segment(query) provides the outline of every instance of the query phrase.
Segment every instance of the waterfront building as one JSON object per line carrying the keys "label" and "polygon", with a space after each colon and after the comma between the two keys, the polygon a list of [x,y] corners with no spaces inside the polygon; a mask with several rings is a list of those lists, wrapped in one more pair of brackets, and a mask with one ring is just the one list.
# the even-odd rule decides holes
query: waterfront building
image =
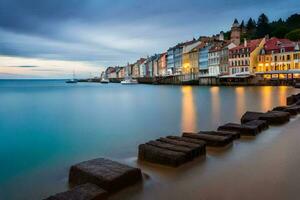
{"label": "waterfront building", "polygon": [[164,53],[160,54],[158,62],[159,74],[158,72],[159,76],[166,76],[167,74],[167,53]]}
{"label": "waterfront building", "polygon": [[255,73],[257,64],[257,59],[260,51],[263,47],[265,43],[266,39],[264,38],[262,39],[258,39],[247,41],[245,38],[244,44],[238,46],[229,50],[229,73],[232,74],[251,74]]}
{"label": "waterfront building", "polygon": [[153,77],[155,77],[159,76],[159,61],[160,55],[155,54],[153,58]]}
{"label": "waterfront building", "polygon": [[132,67],[132,77],[136,78],[139,77],[140,72],[139,71],[139,62],[138,61],[134,63]]}
{"label": "waterfront building", "polygon": [[182,74],[198,74],[199,70],[198,58],[198,54],[196,50],[195,52],[196,47],[198,47],[202,42],[194,39],[193,41],[188,42],[183,45],[182,66]]}
{"label": "waterfront building", "polygon": [[258,57],[258,66],[257,64],[256,72],[262,72],[275,71],[282,70],[299,69],[299,52],[297,52],[297,43],[295,43],[287,39],[280,39],[273,37],[275,38],[268,39],[265,44],[263,48],[262,48]]}
{"label": "waterfront building", "polygon": [[116,71],[117,75],[117,78],[125,78],[125,67],[118,67],[120,68]]}
{"label": "waterfront building", "polygon": [[216,44],[210,48],[208,54],[208,75],[211,76],[219,76],[220,74],[220,58],[222,47],[222,45],[220,44]]}
{"label": "waterfront building", "polygon": [[139,74],[140,72],[139,77],[146,77],[146,65],[147,59],[144,59],[139,66]]}
{"label": "waterfront building", "polygon": [[158,57],[160,57],[156,54],[152,56],[147,58],[146,63],[145,61],[146,77],[152,77],[156,75],[158,71],[158,66],[157,61],[158,63]]}
{"label": "waterfront building", "polygon": [[230,38],[231,42],[238,46],[239,44],[240,46],[241,32],[241,28],[239,23],[237,19],[235,19],[231,29],[231,33]]}
{"label": "waterfront building", "polygon": [[199,63],[198,61],[199,65],[199,73],[202,77],[204,74],[204,76],[208,75],[209,71],[208,63],[208,59],[209,49],[211,48],[211,44],[207,43],[201,48],[200,47],[198,53]]}
{"label": "waterfront building", "polygon": [[220,51],[219,60],[219,69],[220,73],[218,74],[223,75],[229,75],[229,50],[236,47],[236,46],[238,46],[233,43],[228,41],[228,42],[225,43]]}
{"label": "waterfront building", "polygon": [[183,43],[179,44],[175,47],[174,52],[174,74],[176,75],[181,74],[182,70],[182,56],[183,48],[183,44],[181,44]]}
{"label": "waterfront building", "polygon": [[140,65],[142,65],[146,59],[144,58],[140,58],[140,59],[136,61],[137,62],[133,64],[132,71],[132,77],[136,77],[134,78],[140,77]]}
{"label": "waterfront building", "polygon": [[169,75],[173,75],[175,67],[174,64],[174,47],[170,48],[167,51],[167,74]]}
{"label": "waterfront building", "polygon": [[116,67],[108,67],[105,71],[106,77],[111,78],[117,78],[116,69]]}

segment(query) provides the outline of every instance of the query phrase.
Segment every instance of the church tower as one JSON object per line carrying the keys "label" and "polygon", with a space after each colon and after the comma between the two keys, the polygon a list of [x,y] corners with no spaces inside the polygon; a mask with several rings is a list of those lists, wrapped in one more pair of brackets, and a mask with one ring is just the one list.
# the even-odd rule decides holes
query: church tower
{"label": "church tower", "polygon": [[231,42],[238,46],[239,45],[240,45],[241,32],[240,28],[241,30],[239,23],[237,19],[235,19],[231,29],[231,36],[230,38]]}

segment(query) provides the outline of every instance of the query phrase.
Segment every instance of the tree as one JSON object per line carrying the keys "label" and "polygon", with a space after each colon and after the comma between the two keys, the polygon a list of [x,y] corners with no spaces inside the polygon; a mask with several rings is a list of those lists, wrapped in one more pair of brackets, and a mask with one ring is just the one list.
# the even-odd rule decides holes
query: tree
{"label": "tree", "polygon": [[300,29],[296,29],[292,31],[285,35],[287,36],[284,36],[288,39],[292,40],[293,41],[300,41]]}
{"label": "tree", "polygon": [[278,21],[274,21],[270,23],[271,33],[270,37],[284,38],[286,34],[290,32],[290,31],[287,27],[284,21],[280,18]]}
{"label": "tree", "polygon": [[295,29],[299,29],[300,27],[300,14],[294,14],[290,16],[286,21],[286,26],[291,30]]}
{"label": "tree", "polygon": [[251,18],[250,18],[247,23],[246,28],[247,33],[246,34],[248,39],[252,39],[254,37],[256,29],[256,25],[255,21]]}
{"label": "tree", "polygon": [[272,37],[283,38],[289,33],[289,29],[284,26],[279,26],[275,28],[274,28],[271,34]]}
{"label": "tree", "polygon": [[258,19],[257,24],[256,37],[259,38],[265,37],[266,35],[270,34],[271,30],[269,23],[269,20],[267,16],[264,13],[260,15]]}

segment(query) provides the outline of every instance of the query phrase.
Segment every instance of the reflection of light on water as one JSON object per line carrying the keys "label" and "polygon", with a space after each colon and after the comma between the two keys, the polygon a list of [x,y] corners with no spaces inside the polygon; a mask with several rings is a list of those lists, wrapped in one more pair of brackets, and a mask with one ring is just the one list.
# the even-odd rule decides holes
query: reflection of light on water
{"label": "reflection of light on water", "polygon": [[194,101],[193,93],[192,89],[194,89],[190,86],[185,86],[181,88],[183,96],[182,97],[182,131],[184,131],[189,132],[187,131],[193,132],[197,131],[197,122],[196,107]]}
{"label": "reflection of light on water", "polygon": [[271,108],[272,104],[271,102],[272,98],[272,87],[270,86],[269,86],[262,87],[262,91],[261,89],[262,94],[262,98],[261,103],[262,103],[261,105],[262,111],[267,111]]}
{"label": "reflection of light on water", "polygon": [[279,97],[278,95],[279,100],[279,104],[282,106],[286,105],[286,97],[288,96],[287,89],[289,89],[285,86],[280,86],[279,89]]}
{"label": "reflection of light on water", "polygon": [[243,87],[237,87],[235,88],[236,98],[236,113],[238,118],[243,114],[245,106],[245,88]]}
{"label": "reflection of light on water", "polygon": [[214,115],[212,115],[216,121],[220,121],[220,98],[219,89],[221,88],[217,87],[211,87],[210,90],[212,98],[212,114]]}

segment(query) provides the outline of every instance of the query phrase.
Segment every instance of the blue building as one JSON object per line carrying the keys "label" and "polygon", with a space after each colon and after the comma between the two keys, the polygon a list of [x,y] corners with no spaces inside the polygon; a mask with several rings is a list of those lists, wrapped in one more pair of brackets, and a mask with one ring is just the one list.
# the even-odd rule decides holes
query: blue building
{"label": "blue building", "polygon": [[167,73],[170,75],[174,73],[174,67],[175,69],[174,62],[174,47],[173,47],[169,49],[168,48],[167,55],[167,59],[166,57],[167,61]]}
{"label": "blue building", "polygon": [[199,50],[199,69],[200,75],[208,74],[209,69],[208,64],[208,58],[209,50],[211,47],[211,45],[206,45],[206,46],[200,49]]}

